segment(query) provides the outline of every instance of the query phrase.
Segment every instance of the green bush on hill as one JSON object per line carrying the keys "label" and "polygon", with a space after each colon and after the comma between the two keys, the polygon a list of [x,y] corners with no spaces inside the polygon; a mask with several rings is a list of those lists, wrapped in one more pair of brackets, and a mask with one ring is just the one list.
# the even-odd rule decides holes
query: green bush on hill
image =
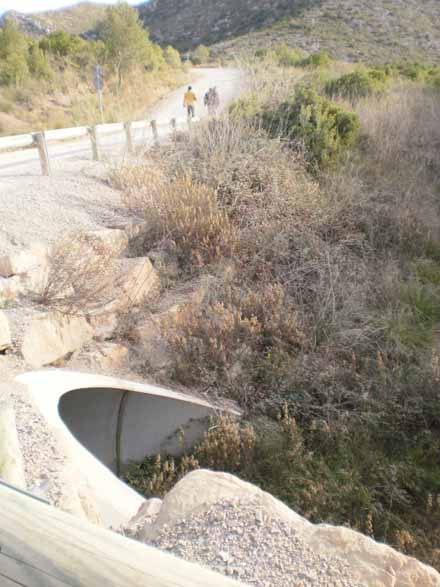
{"label": "green bush on hill", "polygon": [[330,80],[326,83],[325,90],[326,94],[330,97],[339,97],[344,98],[353,102],[362,98],[382,92],[387,88],[387,77],[385,72],[379,70],[369,69],[359,69],[359,70],[342,76],[334,80]]}
{"label": "green bush on hill", "polygon": [[281,104],[278,108],[272,111],[266,111],[263,115],[263,126],[269,131],[272,136],[280,136],[288,140],[298,147],[303,149],[310,168],[328,167],[338,162],[343,154],[353,145],[357,137],[359,128],[359,121],[356,114],[345,110],[326,98],[321,96],[312,88],[301,85],[297,88],[294,98]]}
{"label": "green bush on hill", "polygon": [[28,50],[29,44],[26,38],[19,31],[14,21],[7,19],[2,29],[0,29],[0,83],[5,85],[12,84],[19,86],[27,77],[29,73],[28,56]]}
{"label": "green bush on hill", "polygon": [[312,54],[300,61],[299,64],[302,67],[312,67],[310,68],[328,67],[332,61],[330,57],[327,52],[321,50],[321,51]]}
{"label": "green bush on hill", "polygon": [[194,65],[202,65],[208,63],[210,58],[211,52],[209,48],[203,45],[199,45],[191,54],[191,60]]}

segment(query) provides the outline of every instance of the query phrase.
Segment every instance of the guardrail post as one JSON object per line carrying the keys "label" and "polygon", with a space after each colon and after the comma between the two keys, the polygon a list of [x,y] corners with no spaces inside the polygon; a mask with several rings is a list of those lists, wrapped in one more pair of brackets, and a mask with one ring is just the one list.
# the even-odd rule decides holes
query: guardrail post
{"label": "guardrail post", "polygon": [[51,174],[50,162],[47,148],[47,144],[44,132],[40,132],[42,133],[37,133],[33,134],[34,143],[39,153],[40,162],[43,175],[50,176]]}
{"label": "guardrail post", "polygon": [[132,123],[130,122],[124,122],[124,127],[126,135],[126,139],[127,149],[130,154],[134,154],[134,148],[132,132]]}
{"label": "guardrail post", "polygon": [[154,141],[157,142],[158,142],[159,137],[158,133],[157,124],[156,120],[152,120],[151,123],[152,130],[153,134]]}
{"label": "guardrail post", "polygon": [[99,161],[99,153],[97,137],[97,131],[96,126],[92,127],[88,127],[88,133],[91,140],[92,152],[93,156],[93,160],[98,161]]}

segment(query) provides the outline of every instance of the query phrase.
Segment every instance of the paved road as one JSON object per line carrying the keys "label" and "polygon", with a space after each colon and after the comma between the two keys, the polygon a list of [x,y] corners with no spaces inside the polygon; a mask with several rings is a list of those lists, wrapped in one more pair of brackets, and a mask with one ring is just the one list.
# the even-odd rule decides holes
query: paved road
{"label": "paved road", "polygon": [[[208,87],[217,86],[222,100],[222,107],[225,108],[240,92],[242,77],[239,70],[233,69],[210,68],[194,70],[192,85],[199,99],[199,105],[195,114],[202,119],[207,113],[203,105],[203,96]],[[40,173],[40,169],[37,151],[33,149],[4,153],[0,153],[0,176],[36,175]],[[61,143],[49,144],[49,154],[53,171],[61,168],[65,159],[92,159],[90,142],[87,138]],[[174,118],[180,118],[185,116],[185,111],[183,107],[183,94],[186,88],[180,88],[159,102],[148,114],[148,118],[166,122]],[[100,140],[100,147],[102,155],[108,159],[119,158],[125,154],[125,137],[123,132],[104,136]],[[151,128],[134,130],[134,140],[137,146],[147,145],[152,142]],[[159,137],[165,137],[170,131],[170,125],[159,126]]]}

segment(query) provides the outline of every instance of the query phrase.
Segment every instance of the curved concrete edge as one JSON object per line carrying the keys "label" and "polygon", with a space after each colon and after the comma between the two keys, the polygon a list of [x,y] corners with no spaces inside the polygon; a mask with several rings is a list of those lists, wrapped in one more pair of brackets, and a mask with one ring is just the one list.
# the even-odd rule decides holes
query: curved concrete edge
{"label": "curved concrete edge", "polygon": [[214,409],[208,402],[173,391],[150,385],[99,375],[56,369],[44,369],[19,375],[15,380],[26,386],[28,392],[60,445],[60,451],[66,455],[68,476],[85,495],[90,495],[96,505],[99,520],[105,527],[117,527],[124,524],[134,516],[145,499],[129,487],[119,479],[75,438],[60,416],[59,407],[61,398],[70,392],[84,389],[115,390],[124,390],[178,401],[210,409]]}
{"label": "curved concrete edge", "polygon": [[20,447],[16,426],[15,411],[13,406],[8,397],[8,392],[5,386],[0,386],[0,478],[22,489],[26,489],[26,484],[23,458]]}
{"label": "curved concrete edge", "polygon": [[63,585],[74,585],[78,587],[140,587],[238,587],[242,584],[207,569],[174,557],[166,553],[91,524],[0,484],[0,501],[2,505],[2,517],[0,527],[0,585],[28,585],[34,587],[59,587]]}

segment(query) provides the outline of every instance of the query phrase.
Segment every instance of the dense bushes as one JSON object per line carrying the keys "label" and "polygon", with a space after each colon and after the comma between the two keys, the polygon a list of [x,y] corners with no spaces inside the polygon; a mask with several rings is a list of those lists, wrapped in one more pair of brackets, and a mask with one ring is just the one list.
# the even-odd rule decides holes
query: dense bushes
{"label": "dense bushes", "polygon": [[339,97],[347,99],[353,102],[361,98],[365,98],[376,93],[382,92],[386,89],[387,77],[384,71],[369,69],[360,69],[356,71],[333,80],[328,81],[325,88],[327,95],[331,97]]}
{"label": "dense bushes", "polygon": [[321,51],[314,53],[303,59],[299,63],[300,66],[305,67],[310,67],[314,68],[323,67],[328,67],[332,61],[330,57],[326,52],[321,50]]}
{"label": "dense bushes", "polygon": [[330,166],[339,161],[341,157],[355,142],[359,128],[359,122],[356,114],[345,110],[341,107],[321,96],[314,89],[304,86],[299,86],[293,99],[283,103],[275,110],[265,112],[262,119],[264,127],[274,136],[280,136],[287,139],[299,148],[303,148],[305,156],[309,163],[311,168]]}
{"label": "dense bushes", "polygon": [[[234,108],[234,116],[202,125],[184,142],[160,150],[157,159],[173,179],[191,170],[191,182],[215,195],[215,201],[234,236],[233,254],[223,251],[200,264],[179,237],[173,239],[174,253],[180,261],[178,281],[199,274],[210,277],[203,299],[191,300],[162,322],[162,337],[169,343],[171,366],[166,376],[171,381],[238,401],[248,422],[245,436],[236,423],[220,424],[199,447],[187,447],[186,461],[145,461],[145,468],[132,483],[146,492],[162,492],[161,485],[190,467],[205,466],[232,471],[268,490],[311,520],[347,524],[440,567],[438,558],[440,413],[437,399],[440,376],[437,329],[440,316],[440,244],[438,195],[440,102],[437,94],[412,83],[359,100],[350,113],[303,84],[289,100],[278,91],[257,93]],[[150,173],[136,178],[134,191],[126,189],[131,202],[140,196],[156,199]],[[227,443],[222,462],[207,449]],[[148,240],[151,230],[146,233],[146,247],[170,247],[169,243]],[[202,233],[185,229],[197,237],[190,248],[198,251]]]}

